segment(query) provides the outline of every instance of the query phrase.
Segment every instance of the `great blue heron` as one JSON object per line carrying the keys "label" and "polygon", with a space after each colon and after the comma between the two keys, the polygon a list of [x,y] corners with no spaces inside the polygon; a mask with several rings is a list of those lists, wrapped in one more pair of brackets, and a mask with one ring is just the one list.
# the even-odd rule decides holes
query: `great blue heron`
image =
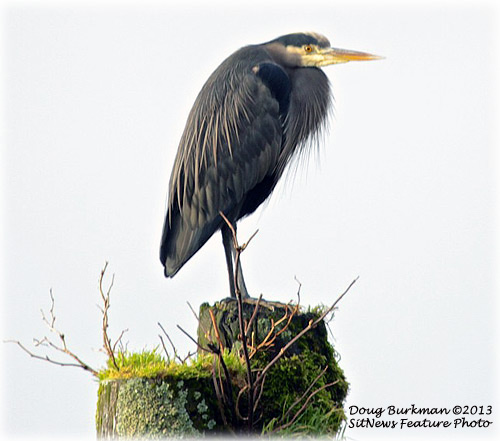
{"label": "great blue heron", "polygon": [[235,278],[235,249],[232,232],[220,213],[236,228],[236,221],[254,212],[269,197],[291,159],[302,150],[325,123],[331,101],[330,85],[327,77],[319,67],[356,60],[373,60],[381,57],[366,53],[332,48],[327,38],[317,33],[292,33],[262,44],[243,47],[227,58],[211,75],[200,92],[189,115],[178,149],[170,179],[168,210],[164,224],[159,258],[165,267],[165,276],[172,277],[206,242],[217,230],[221,230],[228,270],[231,296],[236,297],[235,280],[243,298],[248,296],[240,264]]}

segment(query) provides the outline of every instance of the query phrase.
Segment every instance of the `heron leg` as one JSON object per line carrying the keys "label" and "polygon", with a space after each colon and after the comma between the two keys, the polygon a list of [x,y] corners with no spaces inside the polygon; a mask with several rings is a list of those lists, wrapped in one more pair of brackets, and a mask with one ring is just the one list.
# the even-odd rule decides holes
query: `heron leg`
{"label": "heron leg", "polygon": [[[236,251],[233,239],[233,233],[227,225],[222,225],[221,230],[225,253],[229,279],[231,297],[236,298],[235,281],[234,269],[236,256]],[[236,269],[237,273],[236,278],[238,288],[241,294],[242,298],[246,298],[250,297],[245,284],[242,270],[241,259],[241,255]]]}

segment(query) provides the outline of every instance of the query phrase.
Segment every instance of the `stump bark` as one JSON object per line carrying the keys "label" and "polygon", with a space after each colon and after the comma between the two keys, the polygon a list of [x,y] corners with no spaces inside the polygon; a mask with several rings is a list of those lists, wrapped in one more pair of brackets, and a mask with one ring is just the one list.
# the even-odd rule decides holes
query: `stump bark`
{"label": "stump bark", "polygon": [[[167,369],[151,378],[122,378],[104,379],[100,382],[96,421],[98,437],[104,438],[142,436],[150,438],[174,436],[191,436],[249,431],[243,418],[248,410],[243,399],[239,400],[238,396],[245,393],[245,366],[230,366],[231,359],[241,363],[242,357],[235,356],[227,361],[230,373],[231,397],[227,396],[226,378],[222,373],[218,380],[226,392],[226,403],[215,394],[213,369],[217,364],[217,356],[203,368],[186,366],[178,369]],[[302,430],[301,434],[332,435],[338,431],[344,418],[343,405],[348,387],[343,371],[337,364],[334,348],[328,341],[325,323],[321,321],[318,326],[305,334],[284,353],[268,372],[262,389],[255,423],[251,431],[255,434],[272,431],[280,427],[289,431]],[[320,315],[320,311],[292,312],[292,307],[279,303],[262,301],[255,314],[255,300],[243,303],[243,317],[247,324],[251,321],[249,336],[252,370],[256,372],[264,368],[292,338]],[[225,353],[239,354],[242,346],[236,300],[226,299],[211,306],[206,303],[201,305],[199,316],[198,341],[201,347],[225,348]],[[295,415],[313,392],[314,396],[300,415]],[[229,402],[238,403],[238,409],[236,413],[229,408]],[[325,367],[325,375],[319,376]],[[208,357],[205,353],[197,357]]]}

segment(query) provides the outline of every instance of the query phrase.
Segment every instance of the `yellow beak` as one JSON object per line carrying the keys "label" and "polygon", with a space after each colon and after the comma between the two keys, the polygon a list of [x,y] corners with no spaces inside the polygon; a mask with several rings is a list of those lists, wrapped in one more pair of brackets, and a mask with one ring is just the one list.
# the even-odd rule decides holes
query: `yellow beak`
{"label": "yellow beak", "polygon": [[325,65],[334,64],[345,63],[351,61],[365,61],[372,60],[383,59],[384,57],[368,53],[356,51],[340,49],[338,48],[330,48],[321,52],[324,57],[324,61]]}

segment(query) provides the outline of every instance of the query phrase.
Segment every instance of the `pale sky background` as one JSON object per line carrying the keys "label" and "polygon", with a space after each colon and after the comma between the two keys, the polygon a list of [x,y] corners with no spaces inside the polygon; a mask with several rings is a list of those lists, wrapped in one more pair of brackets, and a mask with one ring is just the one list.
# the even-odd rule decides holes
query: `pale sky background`
{"label": "pale sky background", "polygon": [[[263,42],[286,33],[313,30],[327,35],[334,46],[383,54],[386,60],[325,67],[333,85],[336,111],[321,151],[297,177],[280,186],[266,208],[239,224],[241,242],[260,229],[243,258],[247,286],[254,295],[284,301],[296,298],[296,276],[301,282],[303,304],[330,304],[357,275],[361,278],[341,304],[331,325],[342,366],[351,385],[346,406],[409,406],[498,405],[498,283],[497,277],[498,119],[498,10],[491,3],[457,2],[419,3],[329,2],[226,2],[211,2],[98,4],[10,3],[3,6],[2,80],[3,84],[2,201],[2,339],[18,339],[27,344],[47,334],[39,313],[50,308],[49,289],[53,289],[58,327],[65,333],[69,346],[91,366],[102,367],[98,277],[106,260],[115,276],[110,315],[110,335],[116,338],[125,327],[129,350],[151,349],[159,344],[157,321],[161,322],[184,354],[194,346],[175,328],[178,323],[195,335],[196,323],[188,307],[227,296],[226,267],[219,233],[172,279],[164,279],[158,253],[170,171],[187,114],[204,81],[223,59],[243,45]],[[82,370],[54,366],[28,357],[15,346],[2,344],[2,433],[9,437],[94,437],[97,383]],[[492,430],[346,430],[346,437],[356,440],[407,438],[491,438],[500,425],[499,408],[495,407]]]}

